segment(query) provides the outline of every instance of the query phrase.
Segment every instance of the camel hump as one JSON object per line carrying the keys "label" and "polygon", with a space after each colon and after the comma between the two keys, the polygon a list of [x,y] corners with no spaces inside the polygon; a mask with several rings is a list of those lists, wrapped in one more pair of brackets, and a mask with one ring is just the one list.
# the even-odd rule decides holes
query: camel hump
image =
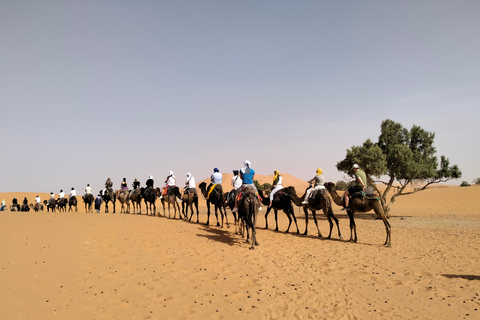
{"label": "camel hump", "polygon": [[246,194],[247,193],[253,193],[255,194],[256,192],[254,187],[252,186],[248,186],[242,191]]}

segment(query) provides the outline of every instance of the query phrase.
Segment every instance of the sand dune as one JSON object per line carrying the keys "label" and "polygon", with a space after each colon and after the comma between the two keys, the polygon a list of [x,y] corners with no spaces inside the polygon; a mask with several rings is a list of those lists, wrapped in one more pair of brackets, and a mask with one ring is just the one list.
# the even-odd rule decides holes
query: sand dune
{"label": "sand dune", "polygon": [[[165,218],[131,214],[86,213],[81,204],[78,213],[0,212],[0,319],[303,319],[480,319],[480,261],[478,251],[480,244],[480,186],[433,188],[410,196],[402,197],[393,205],[390,221],[392,228],[392,248],[383,247],[385,232],[382,221],[372,219],[374,214],[357,214],[359,242],[355,244],[337,238],[335,231],[332,239],[317,239],[314,223],[309,223],[309,236],[265,230],[264,210],[260,212],[257,225],[260,244],[255,250],[249,250],[243,239],[234,233],[234,228],[205,227],[206,209],[202,198],[200,224]],[[334,205],[334,213],[339,218],[341,231],[345,239],[349,238],[348,220],[345,213]],[[33,202],[36,193],[2,193],[0,197],[10,204],[13,196]],[[328,222],[319,213],[319,225],[323,234],[328,234]],[[301,232],[306,227],[303,212],[295,210]],[[280,230],[286,230],[288,221],[283,213],[279,213]],[[297,192],[306,186],[306,182],[292,179],[291,184],[296,184]],[[272,213],[269,217],[270,230],[275,224]],[[271,183],[271,176],[265,176],[265,182]],[[49,194],[38,194],[45,200]]]}

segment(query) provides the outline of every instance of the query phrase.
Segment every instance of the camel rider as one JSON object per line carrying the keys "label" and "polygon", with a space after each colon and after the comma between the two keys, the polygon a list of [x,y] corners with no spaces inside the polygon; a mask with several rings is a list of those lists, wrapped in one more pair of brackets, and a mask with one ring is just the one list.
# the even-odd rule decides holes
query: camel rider
{"label": "camel rider", "polygon": [[152,187],[150,188],[154,188],[154,182],[152,174],[151,176],[150,174],[146,182],[146,187],[148,188]]}
{"label": "camel rider", "polygon": [[273,188],[269,196],[270,200],[269,207],[273,206],[272,205],[273,199],[275,193],[283,188],[282,176],[280,175],[278,170],[275,170],[274,173],[273,183],[272,186]]}
{"label": "camel rider", "polygon": [[69,199],[73,197],[76,198],[76,191],[73,186],[71,189],[71,191],[69,195]]}
{"label": "camel rider", "polygon": [[349,209],[349,195],[352,194],[359,192],[363,192],[364,191],[367,184],[367,180],[365,172],[361,170],[358,164],[353,164],[352,169],[354,173],[355,180],[354,181],[354,186],[352,186],[345,191],[343,196],[345,201],[345,206],[343,210]]}
{"label": "camel rider", "polygon": [[92,190],[89,184],[88,183],[85,189],[85,196],[89,194],[92,194]]}
{"label": "camel rider", "polygon": [[59,193],[59,199],[63,199],[65,195],[65,192],[64,194],[63,189],[61,189]]}
{"label": "camel rider", "polygon": [[140,187],[140,183],[137,178],[135,178],[133,183],[132,184],[133,189],[130,191],[130,195],[131,195]]}
{"label": "camel rider", "polygon": [[41,203],[41,200],[39,196],[37,195],[35,199],[35,202],[39,204]]}
{"label": "camel rider", "polygon": [[308,204],[308,200],[312,192],[317,191],[315,190],[325,189],[324,185],[325,181],[323,174],[322,169],[318,168],[316,171],[316,176],[309,180],[308,183],[311,184],[313,183],[315,185],[311,188],[307,189],[304,199],[302,203],[303,204]]}
{"label": "camel rider", "polygon": [[[237,190],[237,196],[235,202],[235,206],[232,212],[236,212],[238,211],[237,204],[240,193],[245,188],[250,186],[254,188],[256,194],[258,194],[258,190],[253,182],[255,172],[251,167],[251,163],[248,159],[244,162],[244,166],[240,171],[240,177],[242,180],[242,184],[241,188]],[[261,207],[258,209],[261,210]]]}
{"label": "camel rider", "polygon": [[112,182],[110,177],[106,180],[105,185],[105,189],[112,188],[113,186],[113,182]]}
{"label": "camel rider", "polygon": [[233,198],[236,194],[238,189],[242,187],[243,182],[239,175],[239,170],[233,170],[233,176],[231,180],[231,184],[233,188],[232,192],[228,193],[227,203],[229,201],[231,196],[233,196]]}
{"label": "camel rider", "polygon": [[106,196],[106,191],[110,189],[112,192],[113,194],[113,183],[110,177],[106,180],[105,185],[105,187],[102,192],[101,191],[102,196]]}
{"label": "camel rider", "polygon": [[140,183],[137,178],[135,178],[133,183],[132,184],[134,190],[136,190],[138,187],[139,189]]}
{"label": "camel rider", "polygon": [[0,211],[4,211],[6,206],[6,203],[4,198],[1,203],[0,210]]}
{"label": "camel rider", "polygon": [[121,183],[121,190],[128,190],[128,184],[125,177],[124,179],[123,177],[123,181]]}
{"label": "camel rider", "polygon": [[55,197],[54,193],[52,191],[50,194],[50,199],[54,199]]}
{"label": "camel rider", "polygon": [[100,193],[99,193],[96,198],[95,201],[94,205],[95,209],[97,212],[98,213],[100,212],[100,208],[103,200],[102,201],[102,197]]}
{"label": "camel rider", "polygon": [[121,192],[128,193],[128,184],[126,180],[126,178],[123,178],[122,182],[121,183]]}
{"label": "camel rider", "polygon": [[192,194],[196,195],[197,194],[196,187],[195,178],[192,176],[190,172],[186,174],[186,180],[185,185],[184,194]]}
{"label": "camel rider", "polygon": [[208,199],[215,185],[218,184],[222,185],[223,179],[223,175],[220,173],[218,168],[214,168],[213,170],[214,172],[211,176],[210,178],[211,182],[207,188],[207,196],[206,198]]}
{"label": "camel rider", "polygon": [[160,198],[163,198],[163,194],[164,196],[168,191],[169,188],[172,187],[176,186],[176,178],[173,172],[174,171],[170,171],[164,183],[166,183],[165,184],[162,189],[162,193]]}

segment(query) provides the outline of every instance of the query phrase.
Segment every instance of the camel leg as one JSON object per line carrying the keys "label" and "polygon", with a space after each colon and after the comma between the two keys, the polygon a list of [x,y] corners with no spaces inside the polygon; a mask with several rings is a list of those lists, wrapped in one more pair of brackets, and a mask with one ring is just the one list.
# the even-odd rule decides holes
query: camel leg
{"label": "camel leg", "polygon": [[276,226],[275,231],[278,231],[278,213],[276,209],[274,209],[274,214]]}
{"label": "camel leg", "polygon": [[198,203],[198,199],[197,197],[194,201],[194,204],[196,208],[197,218],[196,224],[197,223],[199,223],[199,214]]}
{"label": "camel leg", "polygon": [[391,227],[383,211],[384,210],[376,209],[375,212],[378,217],[382,220],[385,226],[386,232],[387,234],[386,239],[384,245],[388,247],[391,247]]}
{"label": "camel leg", "polygon": [[[218,210],[217,212],[218,208],[216,204],[214,206],[215,215],[217,223],[216,226],[219,227],[220,225],[218,217]],[[223,229],[223,224],[222,227]]]}
{"label": "camel leg", "polygon": [[312,210],[312,214],[314,219],[314,222],[316,226],[318,234],[318,237],[320,238],[324,237],[321,234],[320,230],[319,229],[316,215],[316,211]]}
{"label": "camel leg", "polygon": [[265,229],[268,229],[268,215],[270,212],[272,208],[273,207],[268,207],[266,212],[265,215]]}
{"label": "camel leg", "polygon": [[210,203],[211,202],[207,201],[207,222],[204,224],[208,226],[209,225],[210,211]]}
{"label": "camel leg", "polygon": [[306,206],[303,206],[305,217],[305,222],[306,226],[305,227],[305,233],[304,231],[303,235],[307,235],[308,233],[308,210]]}
{"label": "camel leg", "polygon": [[292,216],[296,226],[297,230],[297,232],[295,233],[299,234],[299,230],[296,217],[295,216],[294,212],[293,207],[291,207],[288,209],[289,213],[286,213]]}
{"label": "camel leg", "polygon": [[357,243],[357,240],[356,226],[354,218],[354,214],[353,210],[349,209],[348,208],[347,212],[350,222],[350,226],[351,236],[349,241]]}
{"label": "camel leg", "polygon": [[292,223],[292,219],[289,214],[286,213],[287,217],[289,221],[289,224],[287,230],[284,232],[288,233]]}

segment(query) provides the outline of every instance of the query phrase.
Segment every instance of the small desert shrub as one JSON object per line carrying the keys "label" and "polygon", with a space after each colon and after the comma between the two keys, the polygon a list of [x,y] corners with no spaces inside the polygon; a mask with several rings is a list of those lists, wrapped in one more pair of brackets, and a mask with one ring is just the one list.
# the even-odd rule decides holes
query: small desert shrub
{"label": "small desert shrub", "polygon": [[348,185],[345,181],[341,180],[336,183],[335,188],[336,190],[340,190],[345,191],[347,189]]}
{"label": "small desert shrub", "polygon": [[460,186],[462,187],[469,186],[471,185],[468,183],[469,182],[463,181]]}

